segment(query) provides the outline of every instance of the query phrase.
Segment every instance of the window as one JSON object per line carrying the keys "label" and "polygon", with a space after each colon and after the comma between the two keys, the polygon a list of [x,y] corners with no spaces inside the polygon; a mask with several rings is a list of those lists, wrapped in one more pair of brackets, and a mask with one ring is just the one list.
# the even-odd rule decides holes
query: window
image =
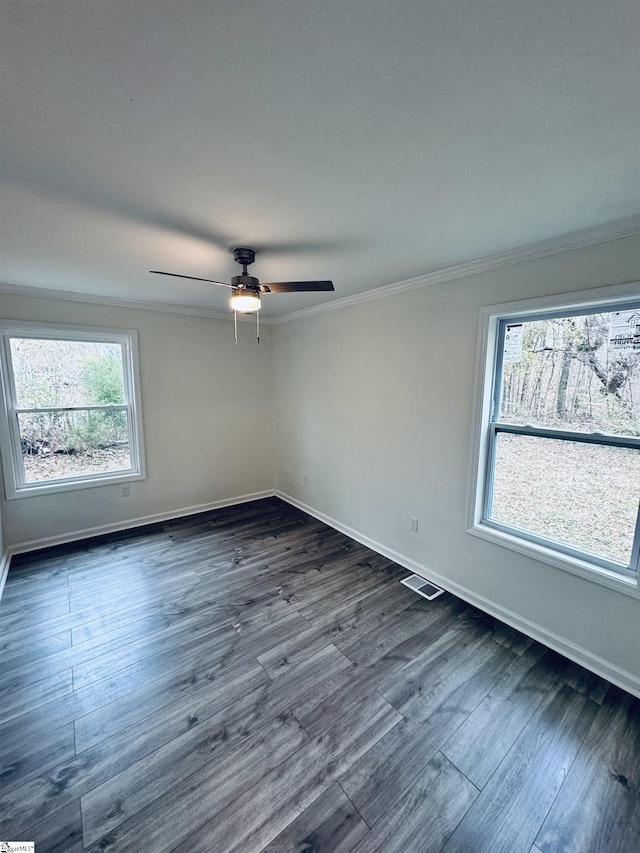
{"label": "window", "polygon": [[137,369],[137,338],[134,332],[40,326],[8,322],[0,322],[2,387],[5,419],[0,434],[6,496],[11,498],[142,478],[144,474],[141,421]]}
{"label": "window", "polygon": [[471,531],[581,574],[586,572],[637,588],[640,541],[640,296],[551,308],[488,312],[485,328],[487,343],[476,486],[473,502]]}

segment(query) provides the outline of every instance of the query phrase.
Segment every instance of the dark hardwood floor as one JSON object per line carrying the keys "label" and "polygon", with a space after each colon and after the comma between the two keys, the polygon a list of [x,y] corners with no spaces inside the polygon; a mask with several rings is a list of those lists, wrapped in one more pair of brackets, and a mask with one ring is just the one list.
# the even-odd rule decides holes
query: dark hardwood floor
{"label": "dark hardwood floor", "polygon": [[0,608],[0,839],[36,841],[36,852],[226,853],[230,851],[280,853],[415,853],[464,851],[468,853],[637,853],[640,849],[640,701],[446,593],[430,603],[398,583],[408,572],[275,498],[14,559]]}

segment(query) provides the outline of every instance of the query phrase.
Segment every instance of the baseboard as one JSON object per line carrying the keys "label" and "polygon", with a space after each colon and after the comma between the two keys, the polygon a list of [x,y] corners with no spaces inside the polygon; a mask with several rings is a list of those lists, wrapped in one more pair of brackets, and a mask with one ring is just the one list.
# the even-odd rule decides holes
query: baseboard
{"label": "baseboard", "polygon": [[114,523],[76,530],[54,536],[17,544],[10,547],[8,552],[11,556],[67,543],[81,540],[161,522],[173,520],[205,512],[274,496],[274,491],[271,489],[262,491],[169,511]]}
{"label": "baseboard", "polygon": [[573,661],[636,696],[640,698],[640,678],[537,624],[503,607],[405,556],[283,492],[276,489],[276,496],[401,566],[413,573],[432,581],[451,593]]}

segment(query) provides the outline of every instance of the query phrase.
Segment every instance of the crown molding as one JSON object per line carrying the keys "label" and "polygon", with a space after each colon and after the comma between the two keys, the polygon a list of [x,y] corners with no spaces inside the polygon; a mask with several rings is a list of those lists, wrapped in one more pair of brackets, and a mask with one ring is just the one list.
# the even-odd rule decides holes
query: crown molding
{"label": "crown molding", "polygon": [[[224,312],[192,306],[177,305],[116,297],[103,296],[22,285],[18,285],[0,282],[0,293],[6,293],[10,294],[67,301],[78,303],[91,304],[113,307],[122,307],[199,317],[228,321],[232,316],[232,312]],[[238,315],[239,320],[245,321],[251,319],[250,315]],[[270,321],[261,317],[261,324],[269,324]]]}
{"label": "crown molding", "polygon": [[349,307],[408,291],[463,278],[515,264],[544,258],[559,254],[640,235],[640,225],[622,230],[574,239],[567,242],[567,236],[542,241],[438,270],[412,278],[334,300],[330,302],[271,318],[270,323],[275,325],[335,310]]}
{"label": "crown molding", "polygon": [[[404,292],[463,278],[515,264],[547,257],[640,235],[640,217],[632,217],[622,221],[626,223],[634,222],[633,226],[620,229],[621,221],[599,228],[538,242],[427,273],[416,277],[383,286],[278,316],[267,317],[261,314],[260,325],[275,325],[384,298]],[[88,294],[0,282],[0,293],[4,293],[116,307],[122,307],[222,320],[229,320],[230,313],[192,306]],[[253,321],[253,315],[239,315],[238,319],[244,322]]]}

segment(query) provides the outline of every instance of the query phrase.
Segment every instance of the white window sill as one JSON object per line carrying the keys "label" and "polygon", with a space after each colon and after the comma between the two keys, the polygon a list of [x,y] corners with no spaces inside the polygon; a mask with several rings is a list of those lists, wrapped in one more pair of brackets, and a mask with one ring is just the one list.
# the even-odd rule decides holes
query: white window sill
{"label": "white window sill", "polygon": [[6,500],[12,500],[47,495],[54,495],[59,493],[103,486],[117,485],[123,483],[146,479],[145,473],[126,471],[81,479],[64,481],[58,481],[50,483],[35,483],[31,485],[22,486],[12,492],[6,487]]}
{"label": "white window sill", "polygon": [[586,561],[566,555],[545,546],[525,540],[515,535],[488,526],[478,523],[467,529],[468,533],[493,543],[509,549],[590,581],[635,598],[640,598],[640,591],[637,578],[620,575]]}

